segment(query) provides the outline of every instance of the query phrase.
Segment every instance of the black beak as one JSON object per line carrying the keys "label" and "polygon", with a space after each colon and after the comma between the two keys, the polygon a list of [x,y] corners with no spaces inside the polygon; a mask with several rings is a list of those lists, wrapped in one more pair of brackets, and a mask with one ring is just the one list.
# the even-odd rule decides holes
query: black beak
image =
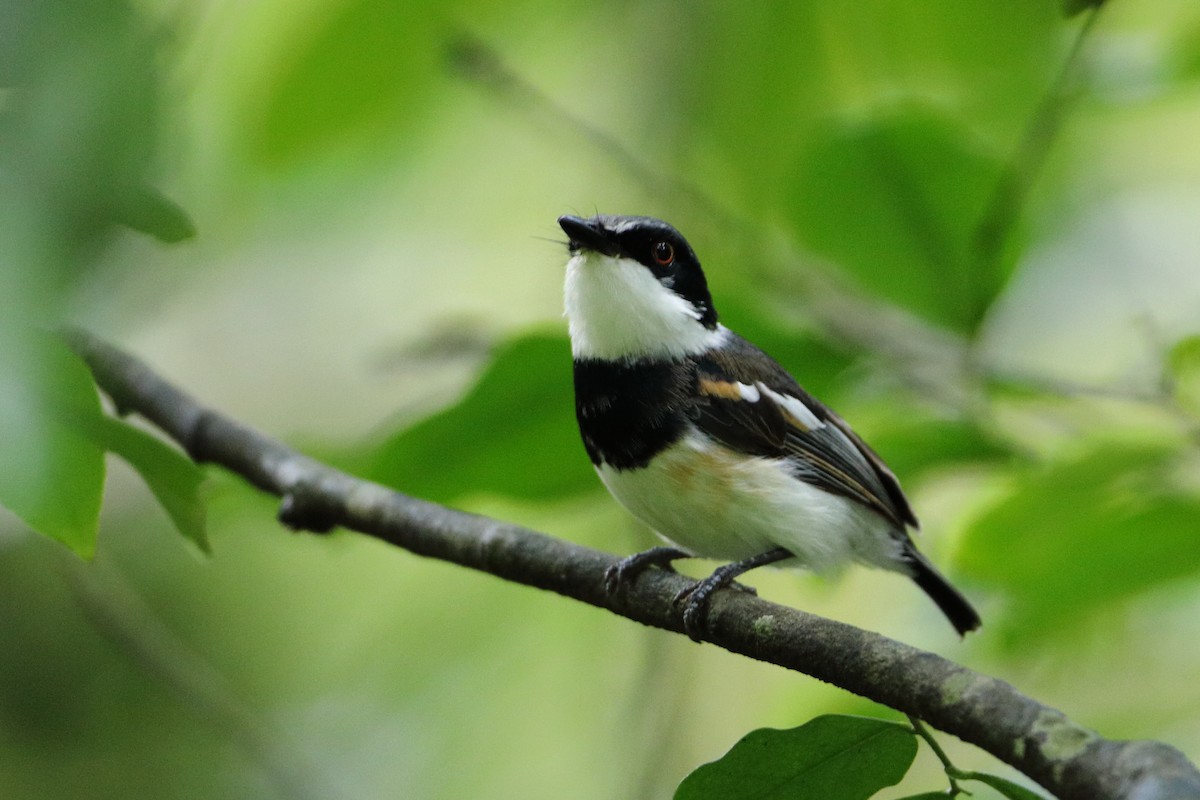
{"label": "black beak", "polygon": [[617,256],[619,252],[619,246],[614,235],[602,223],[599,218],[594,217],[588,221],[575,216],[565,215],[558,219],[559,224],[569,238],[569,247],[572,252],[587,250],[598,252],[608,256]]}

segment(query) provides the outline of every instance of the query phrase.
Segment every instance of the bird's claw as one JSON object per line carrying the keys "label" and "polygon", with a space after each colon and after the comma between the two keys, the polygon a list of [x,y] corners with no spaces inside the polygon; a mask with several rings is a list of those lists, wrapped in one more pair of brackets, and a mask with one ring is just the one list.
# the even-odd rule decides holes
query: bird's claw
{"label": "bird's claw", "polygon": [[673,604],[683,606],[682,616],[685,633],[694,641],[699,642],[708,631],[708,612],[712,593],[723,585],[720,581],[710,577],[696,582],[678,592],[673,599]]}
{"label": "bird's claw", "polygon": [[708,612],[712,596],[715,591],[722,588],[728,588],[757,597],[757,592],[755,588],[732,580],[728,572],[719,569],[707,578],[696,582],[678,592],[672,600],[675,605],[683,605],[683,621],[685,631],[693,641],[700,642],[703,636],[708,633]]}
{"label": "bird's claw", "polygon": [[606,569],[603,579],[606,594],[611,596],[636,579],[639,574],[649,568],[655,566],[671,572],[675,571],[671,562],[677,559],[688,557],[688,553],[674,547],[660,546],[628,556]]}

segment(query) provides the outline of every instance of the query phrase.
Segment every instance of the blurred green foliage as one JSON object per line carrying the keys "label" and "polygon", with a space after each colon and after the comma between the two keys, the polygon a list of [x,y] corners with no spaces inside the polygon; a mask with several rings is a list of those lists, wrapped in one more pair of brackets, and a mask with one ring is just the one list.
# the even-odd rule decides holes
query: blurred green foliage
{"label": "blurred green foliage", "polygon": [[180,533],[202,551],[208,552],[209,546],[205,523],[206,515],[201,489],[204,474],[193,461],[174,447],[132,425],[111,417],[100,417],[89,431],[91,439],[108,451],[120,457],[139,474]]}
{"label": "blurred green foliage", "polygon": [[[1200,755],[1197,635],[1200,376],[1200,241],[1173,223],[1200,208],[1195,112],[1200,105],[1200,7],[1190,0],[1094,3],[966,0],[774,3],[752,7],[615,0],[573,8],[538,0],[500,6],[475,2],[345,0],[187,5],[117,0],[0,0],[0,507],[0,630],[0,795],[7,797],[669,797],[685,774],[756,727],[791,728],[829,710],[865,710],[839,693],[480,576],[411,559],[354,536],[299,537],[277,530],[269,503],[229,478],[210,481],[173,446],[104,413],[82,363],[44,332],[80,321],[121,340],[211,404],[406,491],[624,552],[647,540],[599,490],[573,428],[568,346],[557,321],[562,246],[553,219],[565,211],[657,214],[678,224],[703,259],[723,321],[763,346],[853,423],[898,472],[924,524],[923,546],[984,609],[985,628],[959,648],[912,587],[854,569],[836,588],[790,574],[755,576],[765,595],[912,640],[1009,680],[1114,737],[1157,736]],[[480,316],[496,340],[487,365],[378,358],[458,316]],[[907,779],[879,797],[918,796],[945,781],[935,760],[919,755]],[[452,70],[447,52],[466,35],[476,44],[470,71]],[[1020,796],[1003,778],[979,779],[975,797]],[[1046,162],[1028,157],[1029,130],[1047,134]],[[1002,769],[948,742],[956,764]],[[1063,68],[1084,25],[1091,31],[1064,83]],[[1095,248],[1097,219],[1121,252]]]}
{"label": "blurred green foliage", "polygon": [[[1175,476],[1181,455],[1179,443],[1165,448],[1148,443],[1099,445],[1078,457],[1032,468],[1016,478],[1011,492],[975,521],[965,541],[960,563],[965,574],[1001,588],[1013,606],[998,622],[998,631],[1013,636],[1048,635],[1072,624],[1081,615],[1098,613],[1104,606],[1179,578],[1200,576],[1200,550],[1197,546],[1196,520],[1200,518],[1200,499],[1193,491],[1181,489]],[[1018,560],[1008,557],[1014,550],[1025,555]]]}
{"label": "blurred green foliage", "polygon": [[883,118],[826,127],[800,156],[789,199],[794,229],[809,246],[849,270],[867,288],[936,323],[970,334],[1008,279],[1012,264],[994,266],[983,258],[978,244],[977,227],[1002,175],[1002,161],[973,144],[967,131],[921,107],[893,111]]}
{"label": "blurred green foliage", "polygon": [[468,395],[455,405],[397,433],[380,444],[364,471],[365,476],[425,499],[448,503],[475,493],[497,493],[532,501],[545,501],[594,490],[595,477],[586,460],[578,459],[579,439],[574,425],[572,375],[561,367],[570,360],[570,343],[563,335],[534,334],[515,339],[499,350]]}
{"label": "blurred green foliage", "polygon": [[62,343],[43,335],[22,335],[20,330],[9,335],[0,362],[0,403],[0,449],[5,455],[0,461],[0,502],[34,529],[60,541],[85,557],[92,555],[98,526],[104,475],[103,449],[89,436],[89,429],[101,420],[99,399],[88,369]]}
{"label": "blurred green foliage", "polygon": [[1191,416],[1200,416],[1200,336],[1189,336],[1177,341],[1168,354],[1168,375],[1175,401]]}
{"label": "blurred green foliage", "polygon": [[266,165],[283,169],[354,141],[373,146],[395,138],[398,131],[415,124],[424,116],[440,71],[438,37],[443,29],[443,6],[435,2],[390,2],[386,0],[353,0],[327,9],[309,37],[295,43],[294,51],[283,65],[262,110],[260,127],[250,133],[254,157]]}

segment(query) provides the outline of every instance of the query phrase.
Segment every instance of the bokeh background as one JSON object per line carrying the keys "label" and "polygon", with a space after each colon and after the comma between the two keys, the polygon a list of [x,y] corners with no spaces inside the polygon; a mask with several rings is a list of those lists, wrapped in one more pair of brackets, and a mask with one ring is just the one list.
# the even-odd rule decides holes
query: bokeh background
{"label": "bokeh background", "polygon": [[[623,554],[652,542],[597,486],[575,434],[560,293],[564,252],[558,214],[647,213],[675,222],[702,256],[724,322],[760,342],[855,425],[899,472],[925,525],[920,545],[980,604],[986,627],[963,643],[904,578],[852,568],[839,581],[778,572],[753,576],[764,596],[886,633],[1005,679],[1112,738],[1158,737],[1200,758],[1200,126],[1200,6],[1192,0],[1119,0],[1069,16],[1052,0],[756,3],[340,0],[0,0],[0,342],[6,352],[4,435],[28,426],[20,396],[24,327],[81,324],[125,346],[210,405],[313,454],[406,491]],[[667,798],[683,776],[757,726],[792,727],[826,711],[893,715],[832,688],[530,589],[408,555],[352,534],[296,535],[275,524],[273,502],[214,469],[204,485],[210,554],[183,538],[131,468],[112,457],[91,561],[0,511],[0,798]],[[65,492],[34,447],[0,447],[0,488]],[[929,752],[891,798],[943,786]],[[1012,774],[983,754],[943,736],[958,765]]]}

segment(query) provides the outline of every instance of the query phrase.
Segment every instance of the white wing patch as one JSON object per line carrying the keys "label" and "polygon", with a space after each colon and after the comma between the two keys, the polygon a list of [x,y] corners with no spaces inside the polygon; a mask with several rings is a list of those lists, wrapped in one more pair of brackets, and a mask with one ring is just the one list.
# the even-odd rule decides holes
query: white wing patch
{"label": "white wing patch", "polygon": [[761,393],[756,385],[749,385],[739,382],[735,384],[740,396],[742,400],[752,403],[758,402],[761,398]]}
{"label": "white wing patch", "polygon": [[755,385],[770,399],[780,406],[783,411],[802,427],[808,430],[817,430],[825,427],[826,423],[819,419],[813,411],[802,401],[794,396],[782,394],[773,390],[760,382]]}

